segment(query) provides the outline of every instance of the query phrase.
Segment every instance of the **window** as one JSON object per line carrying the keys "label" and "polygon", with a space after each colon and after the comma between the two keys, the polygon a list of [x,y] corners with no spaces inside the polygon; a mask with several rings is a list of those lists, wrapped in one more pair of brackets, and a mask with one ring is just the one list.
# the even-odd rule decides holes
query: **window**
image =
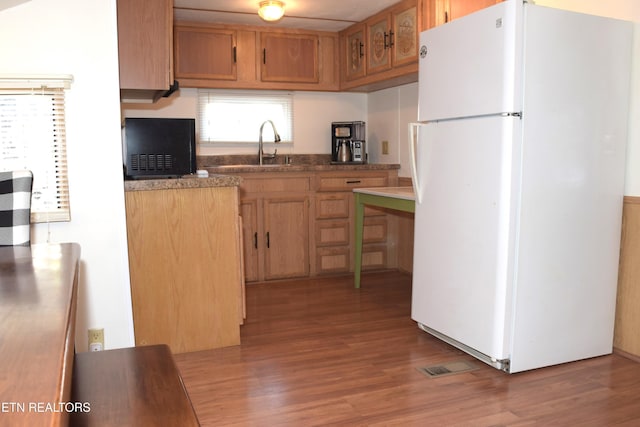
{"label": "window", "polygon": [[65,124],[64,91],[71,83],[71,76],[60,78],[0,78],[0,150],[1,170],[30,169],[34,174],[31,213],[31,222],[70,221],[67,170]]}
{"label": "window", "polygon": [[[293,94],[281,92],[249,91],[245,92],[214,90],[198,90],[198,113],[199,143],[209,145],[239,145],[249,143],[253,144],[257,143],[261,124],[267,120],[272,120],[274,123],[283,143],[292,143],[293,113]],[[265,129],[265,140],[269,141],[271,129],[268,125]]]}

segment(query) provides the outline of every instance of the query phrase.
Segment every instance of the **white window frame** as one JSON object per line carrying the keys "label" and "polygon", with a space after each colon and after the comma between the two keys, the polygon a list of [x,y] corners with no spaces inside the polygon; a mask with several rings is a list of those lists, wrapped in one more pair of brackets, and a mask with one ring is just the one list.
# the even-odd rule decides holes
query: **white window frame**
{"label": "white window frame", "polygon": [[31,222],[36,223],[70,221],[70,208],[66,152],[65,93],[73,79],[71,75],[59,76],[0,76],[0,167],[2,171],[25,169],[31,170],[34,176],[31,209]]}
{"label": "white window frame", "polygon": [[[258,143],[260,126],[267,120],[273,121],[281,138],[281,144],[293,144],[293,94],[289,92],[273,91],[247,91],[198,89],[198,143],[203,146],[213,147],[236,146],[245,146]],[[273,142],[273,132],[270,126],[264,126],[264,142]]]}

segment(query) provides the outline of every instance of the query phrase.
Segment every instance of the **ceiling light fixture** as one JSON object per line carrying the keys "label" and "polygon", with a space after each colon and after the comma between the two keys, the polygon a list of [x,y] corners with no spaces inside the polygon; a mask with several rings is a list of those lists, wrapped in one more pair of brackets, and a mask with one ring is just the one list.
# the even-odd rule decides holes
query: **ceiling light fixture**
{"label": "ceiling light fixture", "polygon": [[283,17],[285,9],[285,4],[281,1],[273,0],[268,1],[260,1],[259,6],[258,15],[265,21],[272,22],[277,21]]}

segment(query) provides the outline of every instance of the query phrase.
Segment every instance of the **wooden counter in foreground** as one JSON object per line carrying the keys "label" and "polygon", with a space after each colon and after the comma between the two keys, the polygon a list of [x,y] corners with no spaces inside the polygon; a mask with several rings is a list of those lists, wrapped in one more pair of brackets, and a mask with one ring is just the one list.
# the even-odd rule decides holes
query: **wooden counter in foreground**
{"label": "wooden counter in foreground", "polygon": [[0,247],[0,426],[67,426],[68,417],[71,383],[74,354],[76,300],[80,246],[74,243],[63,244],[35,245],[28,247]]}
{"label": "wooden counter in foreground", "polygon": [[136,346],[168,344],[174,354],[236,345],[240,344],[240,325],[243,321],[244,289],[241,260],[238,191],[239,177],[225,176],[214,176],[209,178],[190,178],[154,180],[125,181],[125,197],[133,316]]}

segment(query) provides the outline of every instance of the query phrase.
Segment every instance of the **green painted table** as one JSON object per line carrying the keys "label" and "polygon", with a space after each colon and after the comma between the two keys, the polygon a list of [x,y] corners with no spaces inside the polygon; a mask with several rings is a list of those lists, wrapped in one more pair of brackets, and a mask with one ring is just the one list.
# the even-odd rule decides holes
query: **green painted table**
{"label": "green painted table", "polygon": [[355,254],[354,277],[354,284],[356,288],[360,287],[362,261],[362,246],[364,215],[364,205],[369,205],[407,212],[415,212],[415,197],[412,187],[380,187],[378,188],[362,188],[354,189],[355,209]]}

